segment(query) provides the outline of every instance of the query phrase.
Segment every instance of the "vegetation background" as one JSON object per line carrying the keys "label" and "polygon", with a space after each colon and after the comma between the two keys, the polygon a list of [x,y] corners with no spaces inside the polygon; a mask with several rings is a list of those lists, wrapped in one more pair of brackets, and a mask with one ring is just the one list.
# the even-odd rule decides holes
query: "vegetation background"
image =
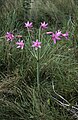
{"label": "vegetation background", "polygon": [[[70,105],[75,105],[78,101],[78,0],[0,0],[0,120],[72,120],[70,119],[75,120],[76,118],[71,113],[66,111],[63,107],[60,107],[52,97],[54,94],[52,87],[52,80],[54,83],[56,92],[62,96],[66,99],[72,104]],[[9,52],[6,41],[5,41],[4,37],[7,31],[12,31],[12,32],[17,34],[21,34],[25,37],[27,34],[26,30],[24,28],[24,23],[29,20],[33,22],[34,25],[37,30],[39,25],[41,21],[45,21],[49,23],[49,30],[54,31],[59,29],[63,31],[69,30],[69,41],[63,41],[52,47],[49,52],[46,53],[40,64],[41,65],[40,72],[40,91],[39,96],[36,86],[36,64],[35,60],[28,50],[26,48],[22,51],[20,51],[15,48],[12,49],[10,54]],[[22,59],[22,55],[23,53],[23,57]],[[47,37],[46,40],[48,39]]]}

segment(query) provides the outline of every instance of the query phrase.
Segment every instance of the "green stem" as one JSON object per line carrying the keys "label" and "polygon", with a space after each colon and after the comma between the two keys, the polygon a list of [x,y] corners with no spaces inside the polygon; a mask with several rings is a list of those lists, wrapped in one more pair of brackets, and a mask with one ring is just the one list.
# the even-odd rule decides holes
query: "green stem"
{"label": "green stem", "polygon": [[[37,84],[38,92],[40,88],[39,77],[39,49],[38,47],[37,54]],[[41,33],[41,28],[39,28],[39,36],[38,40],[40,41],[40,33],[41,35],[40,31]]]}
{"label": "green stem", "polygon": [[6,49],[7,53],[7,71],[9,75],[10,73],[10,51],[11,47],[10,49],[10,44],[11,43],[7,42],[7,51]]}
{"label": "green stem", "polygon": [[27,29],[28,31],[29,39],[29,43],[31,39],[31,36],[29,28]]}
{"label": "green stem", "polygon": [[23,63],[24,58],[23,49],[21,52],[21,58],[22,62],[21,60],[20,71],[22,78],[23,76],[23,66],[24,68]]}
{"label": "green stem", "polygon": [[39,50],[38,48],[37,55],[37,86],[39,92],[39,85],[40,87],[39,80]]}

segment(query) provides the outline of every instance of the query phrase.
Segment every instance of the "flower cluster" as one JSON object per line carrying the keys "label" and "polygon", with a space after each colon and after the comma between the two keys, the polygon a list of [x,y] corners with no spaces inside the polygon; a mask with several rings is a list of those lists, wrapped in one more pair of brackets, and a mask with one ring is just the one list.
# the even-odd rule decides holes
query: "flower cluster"
{"label": "flower cluster", "polygon": [[35,50],[38,50],[36,49],[41,48],[41,42],[40,42],[37,40],[32,42],[32,47],[35,47]]}
{"label": "flower cluster", "polygon": [[54,32],[56,33],[50,32],[45,33],[48,35],[51,35],[52,39],[54,42],[55,45],[57,41],[57,40],[61,40],[62,37],[65,37],[66,41],[68,38],[68,32],[67,32],[63,34],[62,33],[62,32],[58,30],[59,31]]}
{"label": "flower cluster", "polygon": [[33,27],[32,22],[27,21],[29,22],[25,23],[25,27],[29,29],[31,29]]}
{"label": "flower cluster", "polygon": [[[55,45],[56,43],[56,42],[62,39],[63,36],[67,41],[68,37],[68,32],[64,33],[64,34],[59,30],[55,32],[56,33],[49,31],[51,32],[46,32],[47,35],[51,35],[51,37],[54,42]],[[24,47],[24,42],[22,39],[21,41],[22,35],[17,35],[16,38],[18,38],[18,42],[16,42],[17,48],[19,48],[23,49]],[[37,50],[39,48],[41,48],[41,43],[42,42],[38,41],[38,38],[36,41],[32,41],[32,47],[36,48],[34,49]],[[9,41],[13,41],[13,40],[15,37],[12,33],[8,32],[7,32],[5,36],[8,42]],[[44,20],[44,22],[41,22],[39,29],[44,30],[48,28],[48,22],[47,24]],[[25,27],[28,29],[32,29],[33,25],[33,23],[28,21],[28,22],[25,23]]]}
{"label": "flower cluster", "polygon": [[42,24],[42,21],[40,27],[43,31],[44,30],[48,28],[48,23],[45,23],[45,20]]}
{"label": "flower cluster", "polygon": [[14,35],[12,33],[8,32],[7,32],[5,36],[7,40],[8,41],[12,41],[14,39]]}
{"label": "flower cluster", "polygon": [[[17,43],[16,41],[16,45],[18,45],[17,48],[19,48],[23,49],[24,48],[24,44],[23,40],[20,41],[20,40],[22,37],[22,35],[17,35],[16,38],[20,39],[19,40]],[[15,37],[13,34],[9,32],[7,32],[5,36],[5,37],[7,40],[8,41],[13,41]]]}
{"label": "flower cluster", "polygon": [[17,48],[19,48],[23,49],[24,47],[24,43],[22,39],[20,42],[20,39],[17,43],[16,41],[16,45],[18,45]]}

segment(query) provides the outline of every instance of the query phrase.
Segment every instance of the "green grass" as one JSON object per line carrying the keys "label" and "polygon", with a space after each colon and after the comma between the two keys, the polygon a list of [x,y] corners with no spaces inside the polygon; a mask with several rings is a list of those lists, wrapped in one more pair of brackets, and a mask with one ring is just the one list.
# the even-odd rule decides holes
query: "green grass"
{"label": "green grass", "polygon": [[59,29],[65,26],[66,26],[67,22],[70,20],[70,16],[72,20],[75,24],[77,22],[78,24],[78,17],[77,19],[78,13],[78,2],[75,0],[67,0],[69,1],[62,0],[58,0],[58,3],[57,0],[47,0],[49,1],[45,0],[46,1],[40,0],[15,0],[13,1],[9,0],[3,1],[5,0],[1,0],[0,6],[1,5],[0,11],[1,13],[0,19],[1,25],[0,23],[1,32],[0,32],[1,34],[5,33],[5,31],[9,30],[13,31],[17,29],[15,28],[19,28],[17,30],[22,27],[24,22],[28,20],[33,21],[36,26],[38,26],[40,22],[45,20],[45,21],[49,23],[50,25],[51,26],[57,29],[57,28]]}
{"label": "green grass", "polygon": [[78,34],[78,27],[77,22],[78,24],[77,13],[78,15],[77,9],[78,7],[76,1],[72,0],[68,2],[69,1],[61,0],[51,0],[53,1],[49,0],[45,3],[45,1],[39,0],[41,1],[35,0],[31,5],[31,11],[29,8],[28,11],[29,20],[33,21],[36,28],[34,30],[33,35],[34,39],[38,39],[38,33],[37,29],[41,21],[45,20],[45,21],[49,23],[49,27],[51,27],[46,31],[54,31],[58,29],[62,30],[64,33],[67,29],[69,32],[69,40],[64,40],[60,41],[55,45],[54,46],[52,41],[50,45],[47,49],[42,45],[45,44],[46,46],[48,39],[49,41],[50,37],[45,35],[42,41],[41,55],[44,54],[43,58],[40,61],[40,92],[38,92],[36,82],[36,59],[31,55],[30,50],[32,50],[31,45],[29,51],[25,43],[25,48],[22,50],[17,49],[15,44],[16,38],[10,45],[4,38],[4,36],[7,31],[11,31],[15,34],[22,34],[24,42],[28,44],[27,41],[28,36],[27,32],[24,28],[24,23],[28,18],[25,19],[25,10],[28,8],[24,9],[23,7],[25,1],[21,0],[17,1],[17,0],[12,1],[8,0],[3,3],[0,4],[1,6],[0,27],[1,28],[0,35],[0,120],[75,120],[75,118],[71,112],[69,112],[57,103],[53,98],[54,95],[57,99],[57,97],[53,90],[52,86],[52,82],[53,82],[55,87],[55,91],[62,96],[67,100],[71,103],[70,104],[74,106],[77,103],[78,99]]}
{"label": "green grass", "polygon": [[[28,120],[32,119],[35,120],[45,120],[43,119],[50,120],[66,120],[66,119],[70,120],[71,118],[71,114],[67,112],[64,108],[59,106],[52,97],[53,93],[52,85],[52,81],[53,81],[55,86],[55,90],[72,104],[73,104],[74,106],[77,101],[77,94],[78,84],[77,80],[78,80],[77,76],[78,70],[78,63],[76,58],[75,57],[74,49],[72,40],[66,41],[61,41],[55,45],[51,45],[49,50],[47,50],[46,53],[40,62],[40,91],[38,95],[38,93],[36,85],[36,61],[32,55],[30,53],[26,47],[25,47],[23,51],[19,50],[17,50],[15,46],[11,49],[9,59],[7,59],[7,55],[9,55],[7,43],[5,39],[2,39],[2,44],[6,45],[4,50],[2,45],[2,47],[0,55],[1,57],[2,65],[1,63],[0,78],[0,97],[0,116],[1,120]],[[45,45],[44,47],[43,45],[41,54],[45,53]],[[47,37],[41,42],[45,43],[49,38]],[[9,66],[10,74],[8,70],[7,72],[8,63],[9,62]],[[2,71],[2,69],[4,65],[4,69]],[[22,54],[23,52],[23,56],[21,56]]]}

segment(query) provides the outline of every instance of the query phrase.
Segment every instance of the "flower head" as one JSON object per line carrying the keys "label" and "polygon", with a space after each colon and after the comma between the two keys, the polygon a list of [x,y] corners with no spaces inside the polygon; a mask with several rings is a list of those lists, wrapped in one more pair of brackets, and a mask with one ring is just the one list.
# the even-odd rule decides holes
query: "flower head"
{"label": "flower head", "polygon": [[64,34],[61,35],[66,38],[67,41],[68,37],[68,32],[67,32]]}
{"label": "flower head", "polygon": [[23,40],[20,41],[19,39],[19,41],[15,43],[19,46],[16,47],[19,48],[23,49],[24,48],[24,44]]}
{"label": "flower head", "polygon": [[47,35],[52,35],[52,39],[54,42],[55,45],[57,41],[57,40],[61,40],[62,37],[66,37],[64,38],[68,39],[68,32],[64,33],[66,34],[61,34],[63,33],[59,30],[54,33],[50,31],[51,32],[46,32]]}
{"label": "flower head", "polygon": [[31,28],[33,27],[32,22],[27,21],[29,22],[25,23],[25,27],[30,29]]}
{"label": "flower head", "polygon": [[53,32],[52,35],[52,39],[54,42],[55,45],[56,43],[56,41],[62,39],[60,38],[62,33],[60,32],[62,31],[57,30],[59,31],[56,31],[55,35]]}
{"label": "flower head", "polygon": [[61,36],[62,34],[60,30],[58,30],[58,32],[57,30],[55,34],[58,36]]}
{"label": "flower head", "polygon": [[5,36],[7,40],[8,41],[12,41],[14,39],[14,35],[12,33],[8,32],[7,32]]}
{"label": "flower head", "polygon": [[36,51],[37,49],[40,48],[41,48],[41,41],[40,43],[37,39],[36,41],[33,41],[32,46],[33,48],[34,46]]}
{"label": "flower head", "polygon": [[41,22],[40,28],[43,30],[48,28],[48,23],[45,23],[45,20],[43,23]]}

